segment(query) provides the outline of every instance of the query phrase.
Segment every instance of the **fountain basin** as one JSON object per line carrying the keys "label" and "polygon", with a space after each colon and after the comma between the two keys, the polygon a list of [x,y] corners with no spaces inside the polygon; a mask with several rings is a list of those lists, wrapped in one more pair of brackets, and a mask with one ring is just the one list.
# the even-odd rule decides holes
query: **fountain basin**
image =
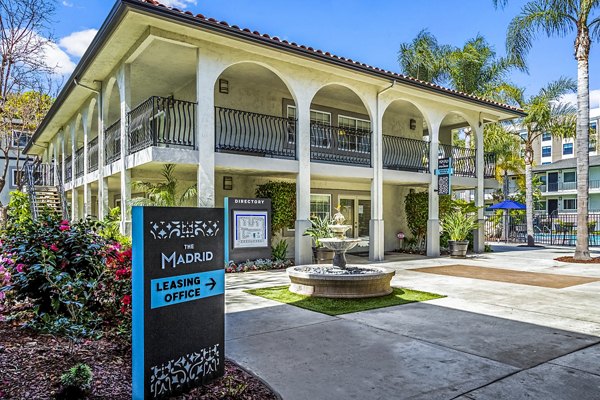
{"label": "fountain basin", "polygon": [[349,266],[345,269],[326,267],[322,265],[307,265],[287,268],[287,272],[291,282],[289,290],[294,293],[307,296],[331,298],[364,298],[385,296],[393,292],[390,285],[392,277],[395,275],[395,271],[379,267],[363,267]]}

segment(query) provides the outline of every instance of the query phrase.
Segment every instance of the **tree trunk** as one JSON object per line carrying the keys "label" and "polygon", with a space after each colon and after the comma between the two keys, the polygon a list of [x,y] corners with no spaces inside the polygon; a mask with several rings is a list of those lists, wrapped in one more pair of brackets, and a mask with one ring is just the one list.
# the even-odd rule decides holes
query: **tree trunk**
{"label": "tree trunk", "polygon": [[534,207],[533,200],[532,168],[532,164],[528,161],[525,166],[526,204],[526,219],[527,241],[527,246],[534,246],[535,244],[534,238],[533,219],[533,211]]}
{"label": "tree trunk", "polygon": [[589,67],[587,57],[578,58],[578,74],[577,113],[576,148],[577,154],[577,210],[578,208],[576,247],[574,257],[577,260],[587,260],[591,259],[588,242],[588,224],[589,182],[588,180],[589,168]]}

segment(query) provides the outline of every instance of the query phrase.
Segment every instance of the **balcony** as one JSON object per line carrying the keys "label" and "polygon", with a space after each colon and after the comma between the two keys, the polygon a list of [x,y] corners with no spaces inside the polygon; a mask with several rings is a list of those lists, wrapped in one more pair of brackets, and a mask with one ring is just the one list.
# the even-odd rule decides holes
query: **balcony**
{"label": "balcony", "polygon": [[72,157],[70,156],[66,158],[65,159],[65,182],[69,182],[72,181],[73,174],[72,167]]}
{"label": "balcony", "polygon": [[129,155],[152,146],[171,147],[195,148],[196,103],[168,98],[153,96],[128,113],[128,125]]}
{"label": "balcony", "polygon": [[280,117],[219,107],[215,107],[215,151],[220,152],[246,154],[255,156],[291,159],[296,159],[296,120]]}
{"label": "balcony", "polygon": [[74,160],[75,166],[75,177],[78,178],[83,176],[84,174],[84,149],[83,147],[77,150],[76,151]]}
{"label": "balcony", "polygon": [[[543,193],[556,193],[566,191],[577,191],[577,182],[551,182],[553,183],[548,183],[540,186],[540,191]],[[589,180],[589,190],[595,190],[600,189],[600,180]]]}
{"label": "balcony", "polygon": [[98,170],[98,139],[97,137],[88,143],[88,173],[93,172]]}
{"label": "balcony", "polygon": [[371,132],[325,125],[312,122],[310,127],[311,129],[311,160],[327,162],[371,167]]}
{"label": "balcony", "polygon": [[105,130],[105,162],[107,166],[114,162],[121,158],[121,147],[120,124],[120,119],[110,126]]}
{"label": "balcony", "polygon": [[429,172],[429,142],[421,140],[400,137],[387,135],[383,135],[383,168],[388,169],[409,171],[422,172]]}

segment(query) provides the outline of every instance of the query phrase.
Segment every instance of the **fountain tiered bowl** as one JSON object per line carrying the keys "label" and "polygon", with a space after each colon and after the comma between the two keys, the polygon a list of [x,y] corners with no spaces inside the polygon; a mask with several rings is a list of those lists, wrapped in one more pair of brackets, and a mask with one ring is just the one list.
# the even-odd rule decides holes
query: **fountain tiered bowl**
{"label": "fountain tiered bowl", "polygon": [[334,225],[328,225],[335,237],[318,240],[321,244],[335,252],[332,266],[322,265],[307,265],[291,267],[287,269],[291,284],[289,290],[294,293],[315,297],[338,298],[364,298],[384,296],[392,293],[391,280],[395,273],[394,271],[379,267],[367,266],[352,266],[347,265],[345,254],[359,243],[362,239],[349,239],[345,237],[345,232],[352,226],[339,223]]}

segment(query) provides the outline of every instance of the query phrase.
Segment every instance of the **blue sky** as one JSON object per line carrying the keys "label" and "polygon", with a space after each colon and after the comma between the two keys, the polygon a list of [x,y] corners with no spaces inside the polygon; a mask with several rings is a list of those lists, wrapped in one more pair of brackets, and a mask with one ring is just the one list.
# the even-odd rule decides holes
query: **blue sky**
{"label": "blue sky", "polygon": [[[491,0],[395,0],[312,0],[275,2],[271,0],[165,0],[161,2],[235,24],[304,44],[386,69],[398,71],[397,54],[400,43],[412,40],[419,30],[426,27],[437,37],[440,42],[457,46],[479,33],[486,37],[500,55],[504,55],[504,41],[508,23],[526,1],[512,0],[505,10],[495,10]],[[98,29],[114,4],[113,0],[59,0],[56,16],[55,34],[59,41],[59,46],[69,57],[72,63],[76,63],[94,33],[93,29]],[[526,88],[529,94],[533,94],[550,81],[562,76],[576,77],[576,63],[573,57],[573,42],[571,37],[550,39],[540,36],[528,56],[529,74],[514,72],[511,80],[516,84]],[[600,97],[600,74],[598,70],[600,43],[594,43],[590,57],[590,85],[593,105],[597,107]],[[71,63],[64,72],[73,67]]]}

